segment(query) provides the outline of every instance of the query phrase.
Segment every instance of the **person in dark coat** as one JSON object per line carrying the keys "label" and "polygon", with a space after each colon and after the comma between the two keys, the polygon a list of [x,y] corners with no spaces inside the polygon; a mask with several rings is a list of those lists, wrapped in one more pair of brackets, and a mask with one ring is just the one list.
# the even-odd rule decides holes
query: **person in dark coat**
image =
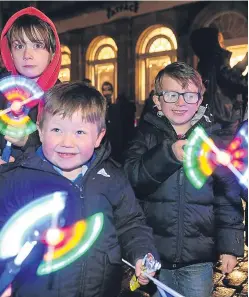
{"label": "person in dark coat", "polygon": [[47,276],[36,276],[35,271],[39,257],[34,249],[33,261],[23,267],[18,277],[13,284],[13,296],[24,297],[73,297],[77,296],[86,297],[116,297],[120,291],[122,276],[122,257],[134,265],[140,284],[148,284],[148,279],[141,275],[143,257],[150,251],[158,260],[157,252],[154,245],[151,228],[146,226],[143,212],[135,198],[134,193],[122,169],[113,161],[109,159],[110,153],[109,143],[100,144],[105,133],[105,121],[106,103],[102,95],[94,88],[86,86],[82,81],[73,83],[63,83],[52,88],[46,93],[44,106],[39,105],[38,128],[42,145],[36,152],[32,147],[22,155],[16,162],[2,165],[0,169],[0,229],[13,214],[28,203],[44,195],[58,191],[66,191],[68,195],[65,220],[67,225],[100,212],[104,214],[104,223],[102,231],[92,248],[83,256],[65,268]]}
{"label": "person in dark coat", "polygon": [[221,136],[229,143],[237,130],[239,124],[243,118],[243,112],[244,104],[240,97],[244,98],[248,91],[248,80],[242,74],[248,64],[247,54],[242,62],[240,62],[232,68],[230,66],[230,60],[232,53],[224,48],[223,37],[217,28],[201,28],[192,32],[190,39],[191,45],[199,60],[197,68],[206,86],[207,91],[204,95],[204,100],[203,104],[209,104],[210,110],[214,117],[214,121],[219,123],[222,125]]}
{"label": "person in dark coat", "polygon": [[155,92],[153,88],[149,94],[148,98],[145,101],[144,106],[139,119],[139,124],[143,122],[144,117],[147,112],[156,112],[155,105],[153,99],[154,94]]}
{"label": "person in dark coat", "polygon": [[225,167],[219,165],[201,189],[196,189],[187,177],[183,168],[184,152],[183,148],[190,134],[197,125],[202,126],[218,147],[223,144],[215,134],[215,130],[205,110],[200,107],[203,98],[204,88],[201,77],[198,72],[188,65],[182,62],[175,62],[162,69],[155,78],[155,94],[153,98],[158,110],[157,115],[150,112],[144,115],[144,121],[139,127],[136,135],[125,154],[124,169],[141,204],[146,216],[147,224],[152,227],[157,249],[160,255],[162,266],[159,276],[159,280],[186,297],[211,297],[212,287],[213,263],[221,256],[223,273],[230,273],[237,263],[236,257],[242,257],[244,252],[243,237],[243,211],[240,196],[240,188],[236,179],[232,172]]}
{"label": "person in dark coat", "polygon": [[106,123],[106,135],[105,137],[107,138],[111,145],[111,156],[115,161],[120,162],[122,156],[123,140],[122,124],[121,111],[119,107],[116,103],[113,102],[113,94],[114,90],[113,85],[109,82],[107,81],[102,84],[102,93],[107,102]]}
{"label": "person in dark coat", "polygon": [[[61,51],[59,38],[54,24],[48,17],[39,10],[33,7],[27,7],[17,12],[8,20],[1,33],[1,37],[0,44],[2,61],[7,71],[0,74],[0,79],[10,75],[21,75],[27,78],[34,80],[43,91],[46,91],[57,83],[61,64]],[[28,136],[17,138],[6,136],[0,134],[0,157],[7,141],[12,142],[12,152],[10,161],[12,161],[23,153],[29,146],[39,146],[40,144],[38,133],[36,131]],[[37,105],[30,110],[29,115],[32,121],[36,123],[37,115]],[[7,109],[7,100],[0,92],[0,109]],[[0,164],[5,163],[0,158]]]}
{"label": "person in dark coat", "polygon": [[[121,123],[121,131],[120,131],[122,135],[122,144],[121,148],[120,155],[123,154],[124,149],[126,148],[129,141],[134,137],[135,127],[135,122],[136,106],[134,102],[129,101],[129,100],[126,95],[122,93],[117,97],[116,102],[117,110],[119,114],[119,120]],[[122,158],[120,156],[120,162]]]}

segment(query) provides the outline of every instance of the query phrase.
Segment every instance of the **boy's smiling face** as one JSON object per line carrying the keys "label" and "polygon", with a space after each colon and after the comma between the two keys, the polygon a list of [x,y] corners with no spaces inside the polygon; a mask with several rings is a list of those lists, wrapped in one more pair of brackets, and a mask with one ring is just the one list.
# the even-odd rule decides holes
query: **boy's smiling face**
{"label": "boy's smiling face", "polygon": [[63,119],[61,115],[58,114],[53,116],[48,113],[46,113],[44,122],[42,127],[38,127],[40,137],[42,144],[43,152],[46,158],[53,164],[62,170],[64,176],[70,179],[75,179],[81,172],[81,168],[92,156],[95,148],[99,146],[101,141],[105,134],[104,128],[100,133],[98,130],[97,123],[93,123],[82,121],[82,117],[81,112],[75,112],[71,118],[66,117]]}
{"label": "boy's smiling face", "polygon": [[[194,116],[198,109],[202,101],[202,98],[195,104],[189,104],[185,102],[182,95],[178,97],[180,98],[174,103],[167,103],[163,100],[163,96],[159,97],[155,95],[153,98],[154,102],[157,106],[163,113],[168,119],[174,128],[177,134],[184,134],[188,131],[191,126],[191,120]],[[196,85],[191,82],[184,89],[178,81],[170,77],[165,75],[162,79],[161,88],[164,91],[175,91],[181,93],[189,92],[193,92],[198,93],[199,91]]]}
{"label": "boy's smiling face", "polygon": [[[33,42],[29,40],[24,31],[23,32],[23,41],[20,39],[14,37],[11,43],[11,53],[14,64],[18,73],[28,78],[33,79],[37,81],[49,64],[52,58],[52,54],[46,48],[42,37],[41,35],[40,40]],[[40,36],[39,32],[36,29],[36,36]]]}

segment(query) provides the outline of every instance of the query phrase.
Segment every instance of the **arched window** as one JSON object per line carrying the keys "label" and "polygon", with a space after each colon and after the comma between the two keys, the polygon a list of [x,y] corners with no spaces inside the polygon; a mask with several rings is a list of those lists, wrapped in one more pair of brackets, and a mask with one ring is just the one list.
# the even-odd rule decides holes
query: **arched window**
{"label": "arched window", "polygon": [[117,98],[117,47],[115,42],[112,38],[105,36],[101,36],[94,39],[90,44],[87,51],[86,55],[87,65],[86,72],[86,76],[91,80],[93,85],[101,92],[101,87],[104,81],[108,81],[113,85],[114,89],[113,99]]}
{"label": "arched window", "polygon": [[150,92],[154,87],[154,81],[155,77],[159,71],[167,65],[177,60],[177,43],[175,35],[171,29],[160,25],[155,25],[145,30],[141,35],[138,40],[136,48],[137,57],[136,66],[136,97],[141,104],[147,98]]}
{"label": "arched window", "polygon": [[[237,12],[227,11],[215,16],[208,21],[205,26],[208,27],[215,27],[222,33],[224,40],[224,44],[227,50],[231,51],[232,55],[230,61],[231,68],[237,63],[243,59],[248,50],[248,22],[246,18],[241,14]],[[245,74],[247,73],[247,69],[244,73]]]}
{"label": "arched window", "polygon": [[61,68],[59,73],[59,77],[58,77],[60,81],[64,82],[66,81],[70,81],[70,77],[71,61],[71,53],[70,49],[66,46],[62,45],[61,48],[62,57]]}

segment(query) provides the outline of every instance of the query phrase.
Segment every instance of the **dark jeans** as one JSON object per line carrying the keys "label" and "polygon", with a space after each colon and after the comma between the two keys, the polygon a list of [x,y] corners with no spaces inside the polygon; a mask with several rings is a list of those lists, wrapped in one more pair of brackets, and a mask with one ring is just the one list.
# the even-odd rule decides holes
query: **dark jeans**
{"label": "dark jeans", "polygon": [[[213,288],[213,263],[210,262],[206,263],[202,263],[186,266],[175,270],[161,269],[159,277],[160,281],[172,289],[186,297],[211,297]],[[158,291],[152,297],[161,297]],[[167,297],[172,297],[172,295],[167,292]]]}

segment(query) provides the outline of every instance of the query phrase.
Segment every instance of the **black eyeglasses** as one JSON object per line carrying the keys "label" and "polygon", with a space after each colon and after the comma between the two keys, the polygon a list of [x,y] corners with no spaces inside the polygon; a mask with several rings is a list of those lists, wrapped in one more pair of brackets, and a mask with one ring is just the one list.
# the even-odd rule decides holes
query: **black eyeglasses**
{"label": "black eyeglasses", "polygon": [[200,93],[196,92],[189,92],[181,93],[174,91],[161,91],[163,92],[156,94],[159,96],[163,96],[163,100],[167,103],[174,103],[178,101],[180,95],[182,95],[184,99],[184,101],[188,104],[196,104],[199,100],[201,96]]}

